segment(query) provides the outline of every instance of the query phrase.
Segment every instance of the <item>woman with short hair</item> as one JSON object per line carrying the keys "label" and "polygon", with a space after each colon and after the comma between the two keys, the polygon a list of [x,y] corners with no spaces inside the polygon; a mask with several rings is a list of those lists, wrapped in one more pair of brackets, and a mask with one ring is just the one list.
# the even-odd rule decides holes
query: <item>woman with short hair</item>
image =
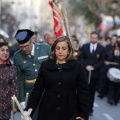
{"label": "woman with short hair", "polygon": [[52,52],[52,54],[51,58],[46,61],[42,62],[42,64],[39,71],[38,77],[35,84],[32,92],[28,101],[27,108],[26,106],[25,110],[29,110],[31,107],[33,110],[30,116],[32,116],[36,108],[40,101],[40,104],[38,116],[38,120],[84,120],[88,120],[89,108],[88,87],[85,72],[81,64],[81,63],[74,59],[73,54],[73,50],[72,46],[68,37],[64,36],[63,36],[56,39],[51,48]]}

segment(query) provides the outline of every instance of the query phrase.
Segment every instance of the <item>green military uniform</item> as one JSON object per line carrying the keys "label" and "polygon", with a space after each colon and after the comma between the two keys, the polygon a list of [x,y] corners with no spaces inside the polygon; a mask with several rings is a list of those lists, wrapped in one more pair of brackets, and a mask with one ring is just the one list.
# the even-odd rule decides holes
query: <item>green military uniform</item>
{"label": "green military uniform", "polygon": [[[34,58],[31,58],[31,56],[23,53],[21,50],[17,51],[14,56],[14,64],[16,65],[17,69],[19,86],[20,96],[20,101],[25,101],[25,96],[26,92],[30,92],[33,87],[34,83],[34,79],[36,79],[37,78],[39,69],[42,61],[46,60],[50,55],[51,53],[50,47],[46,44],[42,44],[38,45],[35,44]],[[31,79],[31,83],[30,81]]]}
{"label": "green military uniform", "polygon": [[40,45],[34,44],[35,46],[34,52],[34,56],[33,58],[29,55],[25,54],[20,50],[15,53],[14,58],[14,64],[16,65],[17,69],[17,73],[19,85],[20,99],[21,102],[25,101],[25,95],[27,91],[29,94],[32,89],[34,85],[35,79],[37,78],[39,69],[41,65],[42,61],[46,60],[51,54],[50,46],[46,44],[38,44]]}

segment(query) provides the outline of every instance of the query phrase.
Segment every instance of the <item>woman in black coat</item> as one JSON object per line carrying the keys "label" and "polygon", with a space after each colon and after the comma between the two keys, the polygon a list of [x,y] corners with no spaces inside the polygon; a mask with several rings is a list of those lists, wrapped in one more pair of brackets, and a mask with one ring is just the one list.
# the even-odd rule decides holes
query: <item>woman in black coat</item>
{"label": "woman in black coat", "polygon": [[53,54],[51,58],[46,61],[42,63],[39,73],[38,77],[34,86],[34,88],[30,96],[26,109],[25,108],[26,111],[31,108],[33,109],[31,116],[32,116],[38,104],[40,103],[39,111],[38,116],[38,120],[88,120],[89,110],[89,106],[88,87],[85,72],[80,62],[77,61],[73,59],[73,51],[72,46],[69,40],[66,36],[62,36],[55,41],[51,49]]}

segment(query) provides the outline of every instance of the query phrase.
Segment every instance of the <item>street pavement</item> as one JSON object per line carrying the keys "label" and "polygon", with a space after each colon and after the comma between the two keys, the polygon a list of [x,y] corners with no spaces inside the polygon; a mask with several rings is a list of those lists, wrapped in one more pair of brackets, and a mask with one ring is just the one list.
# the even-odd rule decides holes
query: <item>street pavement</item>
{"label": "street pavement", "polygon": [[96,93],[95,101],[94,106],[94,112],[92,117],[89,117],[89,120],[120,120],[120,102],[116,107],[115,105],[111,105],[107,103],[107,98],[106,97],[102,99],[98,98],[97,95],[99,94]]}
{"label": "street pavement", "polygon": [[[90,115],[89,120],[120,120],[120,102],[117,106],[113,105],[109,105],[107,102],[107,98],[106,97],[102,99],[101,99],[97,97],[97,92],[96,94],[94,106],[94,111],[93,116],[91,116]],[[21,120],[20,115],[20,114],[18,111],[15,115],[15,117],[16,119],[14,120]],[[9,120],[13,120],[12,116],[13,116],[11,113],[11,119]]]}

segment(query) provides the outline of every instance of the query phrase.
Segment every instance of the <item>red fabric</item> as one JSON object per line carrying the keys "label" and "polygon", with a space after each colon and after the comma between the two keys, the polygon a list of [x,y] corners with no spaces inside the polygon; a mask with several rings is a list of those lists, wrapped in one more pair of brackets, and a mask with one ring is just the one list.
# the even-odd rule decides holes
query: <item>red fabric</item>
{"label": "red fabric", "polygon": [[6,65],[11,65],[11,63],[8,59],[6,62]]}
{"label": "red fabric", "polygon": [[0,66],[7,65],[11,65],[11,63],[8,59],[5,64],[0,64]]}
{"label": "red fabric", "polygon": [[49,1],[49,3],[51,7],[53,12],[54,24],[54,32],[56,36],[56,38],[57,38],[63,35],[63,32],[61,20],[61,15],[60,11],[55,3],[51,1]]}

